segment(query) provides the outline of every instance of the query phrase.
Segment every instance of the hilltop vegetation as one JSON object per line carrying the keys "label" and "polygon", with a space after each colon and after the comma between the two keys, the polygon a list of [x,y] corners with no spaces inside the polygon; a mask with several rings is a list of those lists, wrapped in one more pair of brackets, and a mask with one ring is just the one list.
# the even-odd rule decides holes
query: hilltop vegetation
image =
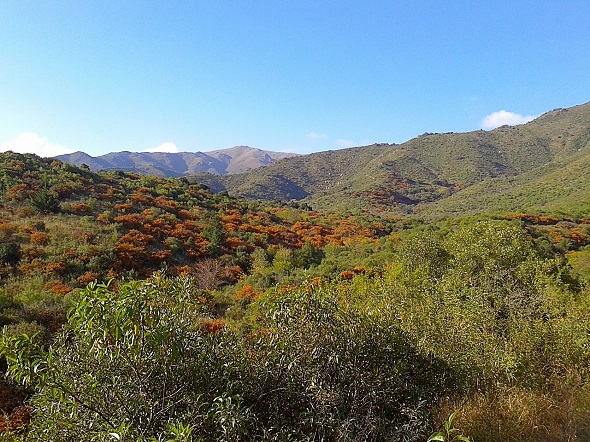
{"label": "hilltop vegetation", "polygon": [[[326,215],[286,205],[273,206],[263,203],[233,199],[226,195],[214,194],[183,179],[166,179],[121,172],[96,173],[57,161],[26,154],[5,153],[0,156],[0,274],[1,278],[0,293],[4,298],[2,325],[31,322],[54,331],[63,320],[65,308],[60,307],[71,295],[94,280],[101,281],[144,278],[159,270],[171,275],[189,273],[200,279],[202,288],[212,290],[235,283],[250,272],[256,259],[271,260],[277,255],[289,260],[298,268],[307,269],[323,255],[322,247],[347,248],[346,244],[369,244],[390,232],[394,225],[378,218]],[[327,276],[338,270],[337,266],[320,270]],[[269,285],[276,278],[270,274],[266,279]]]}

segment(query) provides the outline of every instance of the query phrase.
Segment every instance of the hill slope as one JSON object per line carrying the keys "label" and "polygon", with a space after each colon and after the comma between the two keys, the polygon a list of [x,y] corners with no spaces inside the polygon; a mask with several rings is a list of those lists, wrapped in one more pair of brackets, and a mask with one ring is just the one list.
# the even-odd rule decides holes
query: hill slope
{"label": "hill slope", "polygon": [[[576,195],[588,195],[588,184],[584,174],[590,157],[590,103],[566,109],[558,109],[547,113],[527,124],[518,126],[504,126],[491,131],[480,130],[467,133],[426,134],[399,145],[381,144],[319,153],[293,158],[242,174],[214,177],[202,174],[195,176],[196,180],[209,186],[215,191],[226,190],[232,194],[254,198],[286,200],[304,199],[318,209],[364,208],[379,212],[408,213],[466,211],[469,206],[477,212],[495,211],[497,188],[505,187],[516,193],[516,184],[522,193],[533,192],[525,200],[530,200],[526,206],[550,209],[560,206],[541,202],[561,197],[562,193],[555,194],[553,187],[555,182],[571,179],[572,175],[580,178],[575,186],[570,186]],[[517,207],[506,202],[497,201],[498,207]]]}

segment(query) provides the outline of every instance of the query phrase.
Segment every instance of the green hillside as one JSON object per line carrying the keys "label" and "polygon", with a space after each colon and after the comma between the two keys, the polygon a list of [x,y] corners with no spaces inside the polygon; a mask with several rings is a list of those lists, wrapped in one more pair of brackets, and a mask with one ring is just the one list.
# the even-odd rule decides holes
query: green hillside
{"label": "green hillside", "polygon": [[[587,194],[584,170],[587,162],[585,155],[590,137],[590,103],[566,109],[553,110],[525,125],[501,127],[491,131],[482,130],[466,133],[425,134],[400,145],[381,144],[319,153],[281,160],[264,168],[237,175],[218,177],[200,175],[192,178],[209,186],[215,191],[227,190],[231,195],[274,200],[303,200],[314,208],[322,210],[335,210],[359,208],[381,213],[405,214],[424,213],[433,214],[440,210],[442,214],[473,211],[477,213],[519,209],[522,204],[531,209],[568,211],[581,208],[579,197]],[[553,188],[553,181],[570,180],[574,177],[579,177],[559,191]],[[572,201],[561,198],[572,194]]]}

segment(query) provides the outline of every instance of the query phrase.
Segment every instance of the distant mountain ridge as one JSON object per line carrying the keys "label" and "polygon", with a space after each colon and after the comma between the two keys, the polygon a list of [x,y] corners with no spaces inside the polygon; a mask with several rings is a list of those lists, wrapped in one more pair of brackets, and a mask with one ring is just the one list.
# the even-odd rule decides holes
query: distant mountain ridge
{"label": "distant mountain ridge", "polygon": [[218,175],[241,173],[267,165],[282,159],[298,155],[293,153],[275,152],[263,150],[246,146],[235,146],[235,147],[208,152],[184,152],[176,153],[154,152],[114,152],[96,157],[91,156],[83,152],[61,155],[54,158],[78,166],[87,165],[92,171],[107,170],[119,170],[163,177],[180,177],[203,173],[208,173]]}

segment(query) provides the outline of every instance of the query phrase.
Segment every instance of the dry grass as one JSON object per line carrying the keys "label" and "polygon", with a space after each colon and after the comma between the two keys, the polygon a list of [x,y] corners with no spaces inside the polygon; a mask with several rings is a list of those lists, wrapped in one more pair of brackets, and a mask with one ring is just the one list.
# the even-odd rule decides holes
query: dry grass
{"label": "dry grass", "polygon": [[[483,394],[475,394],[461,406],[454,425],[475,442],[547,442],[586,441],[590,440],[590,387],[562,389],[548,393],[540,393],[516,387],[511,387]],[[455,408],[460,408],[455,404],[447,403],[440,409],[438,421],[444,421]]]}

